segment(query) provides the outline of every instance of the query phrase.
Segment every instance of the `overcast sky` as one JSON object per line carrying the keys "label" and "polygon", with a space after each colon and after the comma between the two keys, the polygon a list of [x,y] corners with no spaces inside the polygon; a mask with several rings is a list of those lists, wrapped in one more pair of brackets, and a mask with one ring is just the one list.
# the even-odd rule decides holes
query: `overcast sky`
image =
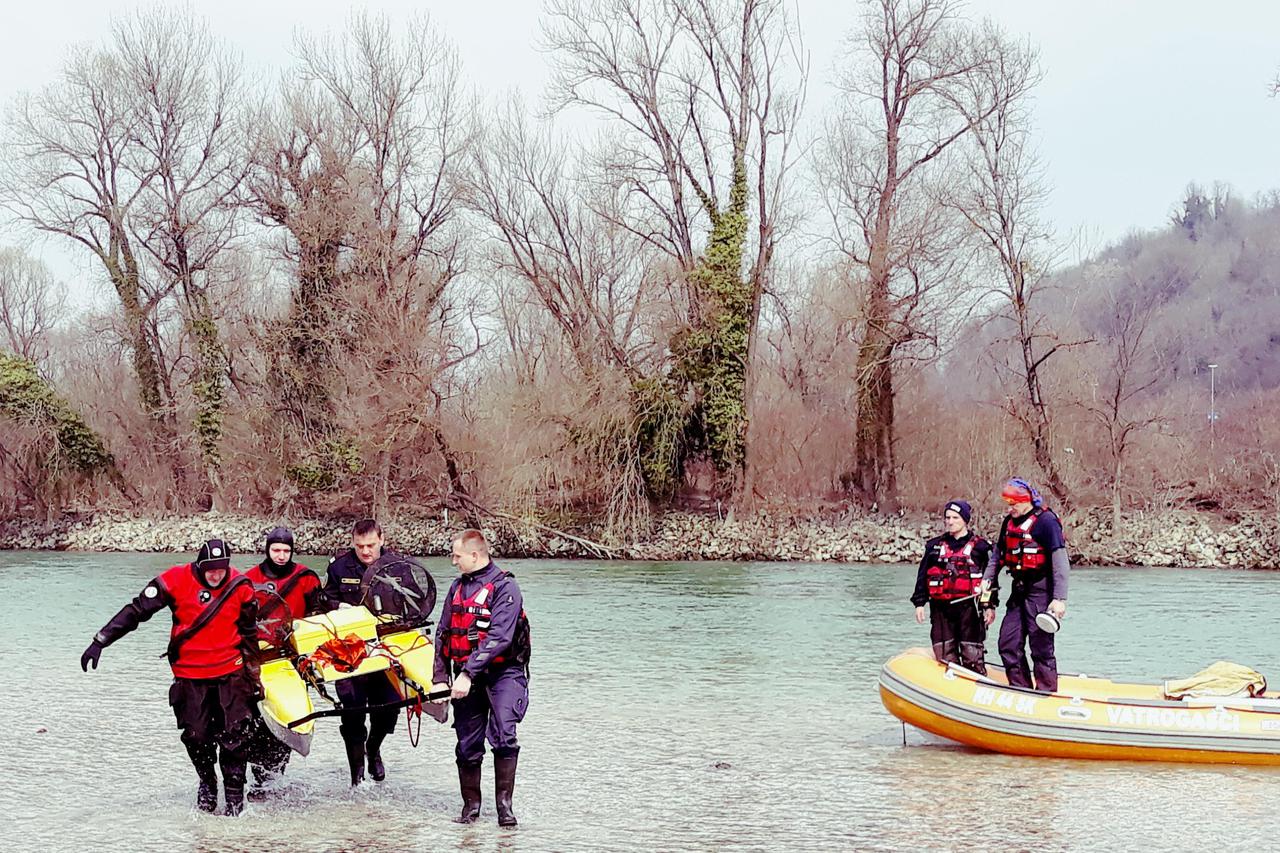
{"label": "overcast sky", "polygon": [[[1135,229],[1160,226],[1188,182],[1228,181],[1243,197],[1280,186],[1280,100],[1269,97],[1268,85],[1280,65],[1280,3],[1275,0],[971,0],[966,8],[973,17],[990,16],[1012,34],[1027,37],[1040,48],[1046,76],[1038,91],[1035,110],[1041,153],[1052,188],[1047,213],[1060,236],[1083,230],[1093,250]],[[547,79],[546,57],[538,51],[539,0],[383,1],[362,6],[401,18],[424,7],[459,49],[468,79],[484,94],[516,88],[535,100]],[[71,45],[102,40],[112,19],[137,7],[132,2],[26,2],[9,4],[0,27],[0,99],[7,103],[19,91],[36,89],[52,79]],[[294,29],[340,29],[353,4],[328,0],[200,0],[189,5],[243,53],[247,67],[265,75],[287,64]],[[808,110],[817,116],[831,101],[831,82],[842,39],[854,25],[860,4],[849,0],[800,0],[794,4],[813,61]],[[31,247],[65,278],[79,277],[60,243]],[[0,246],[19,242],[0,233]]]}

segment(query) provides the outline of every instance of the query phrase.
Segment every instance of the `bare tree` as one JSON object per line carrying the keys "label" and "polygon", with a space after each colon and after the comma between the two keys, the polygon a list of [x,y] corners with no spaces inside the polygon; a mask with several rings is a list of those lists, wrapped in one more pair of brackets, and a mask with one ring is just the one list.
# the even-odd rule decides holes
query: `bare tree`
{"label": "bare tree", "polygon": [[[334,487],[339,475],[361,467],[366,453],[375,457],[375,501],[384,502],[406,473],[391,465],[398,437],[372,428],[368,418],[352,413],[346,422],[323,413],[340,411],[336,398],[350,390],[351,376],[366,385],[388,382],[399,373],[428,380],[455,363],[446,351],[474,352],[467,343],[435,338],[459,331],[448,322],[462,317],[446,297],[446,289],[465,268],[456,216],[460,210],[458,173],[470,138],[467,109],[453,52],[425,19],[402,28],[385,18],[355,15],[342,38],[297,38],[300,83],[287,89],[284,106],[267,113],[264,132],[255,145],[248,193],[251,205],[267,221],[288,229],[287,251],[297,264],[297,282],[292,297],[288,354],[275,373],[282,400],[293,410],[300,434],[300,458],[290,468],[299,482],[322,490]],[[446,458],[451,453],[442,428],[427,430],[434,447]],[[434,399],[419,386],[415,401]],[[361,428],[343,435],[344,426]]]}
{"label": "bare tree", "polygon": [[857,387],[854,462],[842,480],[847,491],[867,502],[891,509],[898,503],[894,456],[894,362],[902,345],[928,337],[927,324],[920,320],[931,292],[959,275],[960,259],[948,255],[947,248],[957,244],[939,186],[946,174],[945,156],[999,107],[1000,93],[982,85],[999,59],[1000,42],[966,24],[953,0],[874,0],[850,46],[851,64],[841,79],[841,110],[828,126],[826,151],[818,172],[833,227],[838,248],[866,280],[854,377]]}
{"label": "bare tree", "polygon": [[1017,353],[1012,359],[997,357],[996,365],[1006,389],[1006,410],[1022,425],[1049,488],[1067,512],[1072,508],[1071,494],[1054,457],[1051,406],[1045,396],[1043,375],[1048,361],[1066,350],[1088,341],[1064,341],[1038,307],[1037,296],[1050,286],[1049,272],[1056,259],[1048,231],[1040,216],[1046,189],[1030,138],[1029,95],[1040,78],[1035,51],[1026,45],[1009,43],[990,23],[984,24],[984,41],[993,46],[989,61],[968,82],[974,90],[971,101],[989,98],[992,105],[975,123],[971,135],[971,156],[964,185],[951,203],[968,223],[989,261],[998,283],[990,292],[997,304],[996,314],[1005,324],[997,345],[1010,347]]}
{"label": "bare tree", "polygon": [[599,198],[608,188],[594,189],[590,183],[572,174],[563,143],[531,129],[519,103],[513,103],[492,121],[484,143],[472,150],[470,206],[495,227],[497,236],[490,259],[496,272],[523,280],[534,298],[560,329],[580,372],[589,377],[601,366],[610,365],[633,381],[654,371],[653,330],[649,325],[653,295],[663,286],[655,277],[662,270],[662,257],[631,231],[615,226],[617,197]]}
{"label": "bare tree", "polygon": [[1134,282],[1113,289],[1109,300],[1112,315],[1108,346],[1109,365],[1096,389],[1094,399],[1086,404],[1086,409],[1105,431],[1111,464],[1109,473],[1113,532],[1121,530],[1121,499],[1126,463],[1136,434],[1165,422],[1158,414],[1139,415],[1134,413],[1135,404],[1158,383],[1159,374],[1152,366],[1146,340],[1150,318],[1159,304],[1151,300],[1142,300]]}
{"label": "bare tree", "polygon": [[260,109],[252,121],[257,131],[250,144],[249,171],[245,185],[246,203],[265,224],[279,232],[280,255],[291,265],[294,277],[289,310],[275,348],[267,352],[270,391],[279,412],[293,426],[292,433],[304,447],[321,443],[336,431],[329,378],[341,364],[341,347],[334,337],[345,325],[338,313],[338,302],[346,276],[342,256],[353,239],[359,206],[355,176],[357,143],[353,129],[330,99],[305,87],[285,85],[277,103]]}
{"label": "bare tree", "polygon": [[612,0],[603,4],[564,0],[555,3],[544,35],[558,62],[553,104],[583,106],[605,117],[620,135],[602,165],[613,184],[625,192],[624,205],[597,213],[671,257],[686,290],[687,321],[670,343],[676,359],[672,375],[691,392],[694,417],[687,431],[719,473],[714,491],[723,496],[741,496],[745,480],[750,365],[755,348],[761,297],[766,287],[773,254],[782,233],[782,207],[807,65],[781,4],[767,0]]}
{"label": "bare tree", "polygon": [[331,99],[353,135],[363,201],[368,205],[368,218],[354,248],[351,275],[376,283],[388,309],[430,308],[461,269],[458,235],[452,228],[459,201],[458,169],[471,137],[456,53],[426,19],[414,19],[403,30],[389,19],[359,14],[352,17],[345,40],[299,37],[297,46],[304,78],[315,83]]}
{"label": "bare tree", "polygon": [[50,347],[50,334],[65,308],[65,292],[43,264],[17,249],[0,249],[0,324],[5,334],[5,342],[11,352],[42,368],[46,368]]}
{"label": "bare tree", "polygon": [[5,143],[6,166],[0,186],[0,200],[18,220],[36,230],[67,239],[89,250],[99,260],[117,295],[128,333],[139,400],[153,422],[169,435],[172,431],[167,399],[162,390],[159,344],[152,327],[154,305],[143,284],[135,239],[129,227],[131,212],[154,178],[154,173],[134,156],[140,118],[120,57],[105,50],[85,49],[76,52],[63,67],[60,80],[35,94],[20,96],[9,110]]}
{"label": "bare tree", "polygon": [[246,169],[234,111],[241,99],[236,57],[215,42],[202,24],[187,16],[139,15],[117,26],[115,40],[127,81],[134,93],[138,115],[135,133],[139,156],[151,178],[139,200],[131,227],[139,244],[150,254],[162,277],[176,289],[181,301],[181,316],[193,357],[190,385],[195,402],[194,428],[202,462],[202,483],[205,507],[217,506],[227,360],[214,311],[220,258],[236,235],[236,197]]}

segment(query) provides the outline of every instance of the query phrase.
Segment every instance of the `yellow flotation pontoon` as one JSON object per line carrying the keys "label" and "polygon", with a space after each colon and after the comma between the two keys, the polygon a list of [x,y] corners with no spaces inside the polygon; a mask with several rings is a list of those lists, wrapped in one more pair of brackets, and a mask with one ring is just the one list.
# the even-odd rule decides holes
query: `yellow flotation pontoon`
{"label": "yellow flotation pontoon", "polygon": [[[327,686],[343,679],[385,671],[403,702],[427,701],[432,691],[447,692],[447,685],[432,685],[434,648],[427,628],[404,628],[388,617],[376,616],[364,606],[353,606],[294,621],[288,648],[278,650],[278,656],[264,661],[260,669],[264,696],[258,705],[267,728],[286,745],[304,756],[309,753],[316,717],[333,715],[337,710],[315,712],[311,689],[333,702]],[[335,640],[348,646],[362,647],[359,663],[353,667],[320,652]]]}
{"label": "yellow flotation pontoon", "polygon": [[927,649],[911,649],[889,660],[882,668],[879,684],[881,698],[888,711],[903,722],[948,739],[971,746],[1009,754],[1063,758],[1280,765],[1280,694],[1268,693],[1258,696],[1167,699],[1162,683],[1131,683],[1081,675],[1060,675],[1058,692],[1049,694],[1008,685],[1002,668],[988,664],[988,676],[981,676],[957,665],[938,663]]}

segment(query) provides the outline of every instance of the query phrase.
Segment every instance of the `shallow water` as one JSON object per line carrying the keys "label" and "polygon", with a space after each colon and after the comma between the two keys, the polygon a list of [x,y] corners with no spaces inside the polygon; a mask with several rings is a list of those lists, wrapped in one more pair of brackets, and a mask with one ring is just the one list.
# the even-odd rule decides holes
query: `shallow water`
{"label": "shallow water", "polygon": [[[82,675],[77,659],[94,632],[168,562],[154,555],[0,553],[0,662],[7,677],[0,699],[0,847],[4,850],[475,850],[1121,849],[1136,846],[1254,848],[1269,845],[1280,772],[1271,769],[1012,758],[958,747],[913,730],[906,732],[881,706],[875,685],[879,666],[901,648],[929,643],[908,602],[914,567],[765,564],[511,561],[525,593],[535,641],[530,711],[519,731],[523,748],[515,804],[522,825],[515,832],[496,828],[487,761],[482,823],[466,828],[449,822],[459,806],[450,729],[425,719],[418,748],[411,748],[403,720],[384,750],[389,780],[350,791],[336,720],[321,720],[310,758],[293,757],[282,792],[235,821],[194,812],[194,779],[166,702],[165,613],[105,651],[100,671]],[[1254,666],[1280,683],[1270,606],[1280,575],[1241,570],[1078,569],[1057,653],[1063,670],[1151,678],[1186,675],[1219,658]],[[443,561],[428,562],[442,588],[453,573]]]}

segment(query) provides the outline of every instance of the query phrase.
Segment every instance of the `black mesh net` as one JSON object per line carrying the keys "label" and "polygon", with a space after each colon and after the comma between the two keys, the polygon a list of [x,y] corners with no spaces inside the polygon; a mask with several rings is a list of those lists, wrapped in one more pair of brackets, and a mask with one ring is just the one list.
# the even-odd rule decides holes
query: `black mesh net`
{"label": "black mesh net", "polygon": [[413,560],[397,554],[383,554],[373,566],[362,592],[362,603],[376,614],[394,617],[397,622],[418,626],[427,624],[435,607],[437,592],[434,579],[425,567]]}

